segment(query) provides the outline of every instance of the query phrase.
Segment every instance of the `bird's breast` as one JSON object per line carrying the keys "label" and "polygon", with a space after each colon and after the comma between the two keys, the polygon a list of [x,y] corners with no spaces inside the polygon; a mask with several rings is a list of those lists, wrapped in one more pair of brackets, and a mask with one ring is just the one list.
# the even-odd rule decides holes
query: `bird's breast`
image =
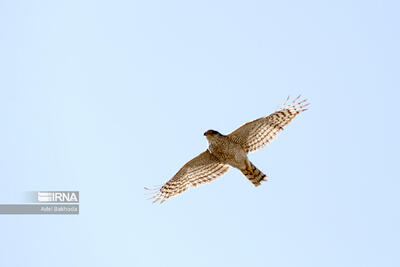
{"label": "bird's breast", "polygon": [[213,142],[209,144],[209,151],[215,156],[222,162],[238,168],[238,167],[243,165],[246,160],[247,156],[245,152],[241,146],[235,143],[231,142]]}

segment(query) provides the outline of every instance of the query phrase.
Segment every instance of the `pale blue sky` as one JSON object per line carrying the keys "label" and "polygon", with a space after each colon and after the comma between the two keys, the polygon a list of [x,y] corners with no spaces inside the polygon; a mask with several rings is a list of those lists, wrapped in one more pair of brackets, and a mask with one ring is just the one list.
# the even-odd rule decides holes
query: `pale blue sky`
{"label": "pale blue sky", "polygon": [[[0,1],[0,202],[5,203],[20,202],[25,191],[38,190],[79,190],[81,194],[81,215],[75,216],[1,215],[0,266],[56,266],[200,266],[297,266],[338,266],[343,267],[400,266],[399,163],[399,141],[400,7],[398,1]],[[255,189],[238,170],[232,170],[214,182],[191,190],[160,205],[153,205],[147,200],[143,187],[164,183],[187,161],[205,149],[207,144],[202,132],[211,128],[226,134],[243,123],[274,111],[288,95],[303,94],[312,104],[310,110],[302,114],[270,145],[249,157],[271,180]]]}

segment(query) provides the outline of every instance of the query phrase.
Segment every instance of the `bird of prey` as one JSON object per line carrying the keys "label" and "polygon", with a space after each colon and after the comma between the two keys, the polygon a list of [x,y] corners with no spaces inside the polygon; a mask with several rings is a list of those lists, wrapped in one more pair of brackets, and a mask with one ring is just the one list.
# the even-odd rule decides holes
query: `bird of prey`
{"label": "bird of prey", "polygon": [[283,129],[287,125],[299,114],[308,109],[304,108],[309,105],[306,99],[300,101],[298,97],[289,103],[289,96],[279,109],[273,113],[269,115],[244,124],[229,134],[224,135],[214,130],[209,130],[204,133],[209,143],[208,149],[188,162],[167,182],[159,188],[155,188],[156,192],[152,198],[155,202],[160,201],[161,203],[170,198],[185,191],[191,186],[195,187],[201,184],[210,182],[227,172],[230,166],[239,169],[254,186],[259,186],[261,182],[267,180],[267,176],[255,166],[248,158],[247,154],[256,151],[271,142]]}

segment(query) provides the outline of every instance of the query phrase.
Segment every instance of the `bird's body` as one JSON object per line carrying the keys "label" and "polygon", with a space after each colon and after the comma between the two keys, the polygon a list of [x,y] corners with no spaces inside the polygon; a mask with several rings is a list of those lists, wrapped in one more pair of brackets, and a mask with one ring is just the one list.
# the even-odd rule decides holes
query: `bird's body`
{"label": "bird's body", "polygon": [[241,144],[237,142],[228,136],[220,134],[219,132],[213,130],[209,130],[204,134],[207,138],[209,145],[208,149],[210,153],[216,157],[219,161],[225,164],[229,165],[238,169],[256,186],[260,185],[261,181],[266,179],[266,175],[257,169],[249,160],[246,152],[243,148]]}
{"label": "bird's body", "polygon": [[239,169],[254,186],[260,185],[261,181],[267,180],[267,176],[251,163],[247,155],[271,142],[283,129],[283,127],[290,123],[297,115],[306,110],[305,100],[297,102],[299,97],[287,105],[288,98],[280,109],[269,115],[247,123],[243,125],[228,135],[224,135],[214,130],[209,130],[204,133],[209,143],[208,149],[184,165],[167,183],[157,190],[154,202],[159,201],[163,202],[168,198],[186,191],[189,187],[209,182],[227,172],[230,166]]}
{"label": "bird's body", "polygon": [[[207,131],[205,134],[209,143],[208,149],[219,161],[223,163],[239,169],[246,168],[247,154],[240,144],[233,141],[227,136],[219,133],[218,132],[214,134],[212,133],[207,134]],[[209,132],[214,130],[210,130]]]}

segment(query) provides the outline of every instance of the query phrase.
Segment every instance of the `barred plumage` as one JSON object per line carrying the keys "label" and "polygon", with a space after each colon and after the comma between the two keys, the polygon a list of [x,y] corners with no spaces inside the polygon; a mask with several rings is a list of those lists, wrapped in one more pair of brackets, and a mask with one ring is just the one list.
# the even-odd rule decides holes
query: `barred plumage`
{"label": "barred plumage", "polygon": [[288,104],[289,96],[282,106],[275,112],[265,117],[263,117],[247,123],[243,125],[228,135],[233,141],[240,143],[247,153],[253,152],[261,148],[271,142],[283,129],[287,125],[299,114],[307,109],[304,108],[310,104],[305,103],[306,99],[296,102],[301,97],[299,96]]}
{"label": "barred plumage", "polygon": [[259,186],[261,183],[261,181],[267,181],[267,176],[263,173],[255,166],[254,166],[250,161],[249,164],[246,168],[241,170],[242,173],[248,178],[250,182],[252,182],[254,186]]}
{"label": "barred plumage", "polygon": [[209,143],[208,149],[184,165],[166,184],[159,188],[152,198],[155,202],[160,201],[161,203],[169,198],[185,191],[191,186],[196,186],[213,180],[227,172],[230,166],[237,168],[252,182],[254,186],[258,186],[263,181],[267,181],[267,176],[251,163],[248,159],[247,154],[257,150],[271,142],[297,115],[306,110],[305,107],[309,105],[305,100],[298,101],[300,97],[300,95],[288,104],[289,96],[280,109],[269,115],[247,123],[243,125],[228,135],[223,135],[216,131],[210,130],[204,133]]}
{"label": "barred plumage", "polygon": [[217,178],[229,170],[229,165],[224,164],[218,161],[218,159],[207,150],[185,164],[166,184],[161,187],[158,191],[152,198],[156,202],[160,200],[162,204],[166,199],[181,193],[187,190],[191,186],[195,187],[201,184],[209,182]]}

